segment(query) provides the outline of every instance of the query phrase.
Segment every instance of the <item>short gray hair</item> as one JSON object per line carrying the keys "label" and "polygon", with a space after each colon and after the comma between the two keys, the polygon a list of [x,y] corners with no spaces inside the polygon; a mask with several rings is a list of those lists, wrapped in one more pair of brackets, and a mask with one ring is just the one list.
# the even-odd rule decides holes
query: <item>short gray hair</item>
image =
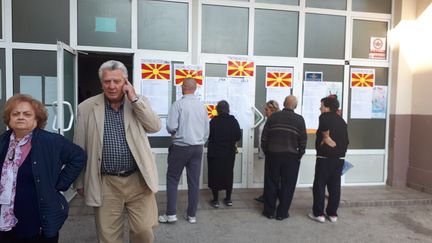
{"label": "short gray hair", "polygon": [[122,70],[123,74],[123,77],[127,79],[128,77],[128,73],[127,69],[123,63],[119,61],[114,60],[110,60],[105,62],[100,66],[98,73],[100,81],[102,82],[102,75],[104,70],[118,70],[118,69]]}

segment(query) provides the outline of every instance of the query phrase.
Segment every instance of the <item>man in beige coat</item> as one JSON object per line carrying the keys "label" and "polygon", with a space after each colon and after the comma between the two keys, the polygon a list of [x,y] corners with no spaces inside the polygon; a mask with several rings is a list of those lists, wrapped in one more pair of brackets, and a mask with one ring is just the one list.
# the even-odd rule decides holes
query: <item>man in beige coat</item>
{"label": "man in beige coat", "polygon": [[74,142],[82,147],[88,154],[88,160],[85,168],[75,183],[75,187],[80,195],[84,196],[86,204],[94,208],[97,233],[99,242],[119,243],[123,241],[123,229],[124,225],[123,212],[126,212],[130,228],[130,241],[135,243],[154,242],[153,227],[157,226],[157,207],[155,197],[158,186],[157,169],[146,133],[154,133],[161,129],[160,119],[150,106],[148,101],[145,97],[137,95],[133,87],[127,79],[128,75],[126,67],[120,62],[111,60],[101,65],[99,72],[103,93],[92,97],[86,100],[79,105],[74,137]]}

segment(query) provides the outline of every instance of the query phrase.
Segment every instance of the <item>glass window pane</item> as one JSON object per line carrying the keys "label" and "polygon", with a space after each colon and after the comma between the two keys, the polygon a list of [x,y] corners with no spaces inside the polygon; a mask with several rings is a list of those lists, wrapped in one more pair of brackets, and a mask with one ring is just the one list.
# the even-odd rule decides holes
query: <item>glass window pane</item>
{"label": "glass window pane", "polygon": [[248,19],[249,13],[247,8],[229,7],[219,6],[203,5],[202,24],[202,53],[236,54],[246,55],[248,50]]}
{"label": "glass window pane", "polygon": [[306,3],[306,7],[321,8],[331,9],[342,10],[346,10],[347,8],[347,4],[346,0],[325,0],[327,1],[319,0],[307,0]]}
{"label": "glass window pane", "polygon": [[[334,65],[314,64],[304,64],[304,72],[322,72],[323,74],[323,81],[343,82],[344,78],[344,66],[338,65]],[[311,134],[307,134],[308,137],[307,142],[307,149],[315,149],[315,141],[316,137],[315,133]],[[316,108],[318,111],[320,104],[316,104]],[[344,98],[339,96],[340,100]],[[303,77],[305,77],[305,73],[303,73]],[[343,89],[343,84],[342,86],[342,91]]]}
{"label": "glass window pane", "polygon": [[2,19],[3,21],[3,17],[2,13],[3,11],[2,8],[3,10],[2,2],[0,2],[0,39],[4,38],[3,37],[2,32],[3,34],[3,24]]}
{"label": "glass window pane", "polygon": [[[348,115],[348,132],[350,140],[349,149],[384,149],[385,147],[386,119],[350,119],[351,115],[351,109]],[[388,68],[380,67],[351,66],[351,68],[356,68],[375,69],[375,85],[388,85]],[[349,110],[351,106],[351,99],[349,99],[348,106]],[[351,88],[349,92],[350,92],[349,97],[351,97]],[[367,133],[363,132],[367,129]],[[387,112],[389,110],[387,107]]]}
{"label": "glass window pane", "polygon": [[131,0],[87,0],[85,1],[78,1],[78,44],[81,45],[96,46],[119,47],[127,48],[131,47]]}
{"label": "glass window pane", "polygon": [[385,13],[390,14],[391,12],[391,4],[392,0],[378,0],[380,1],[374,0],[352,0],[352,10],[355,11],[370,12],[381,13]]}
{"label": "glass window pane", "polygon": [[336,16],[316,14],[306,14],[305,46],[304,56],[310,58],[321,58],[344,59],[345,47],[345,17],[341,16]]}
{"label": "glass window pane", "polygon": [[256,0],[257,3],[269,3],[280,4],[293,5],[297,5],[298,7],[299,3],[299,0]]}
{"label": "glass window pane", "polygon": [[280,56],[295,57],[297,56],[298,30],[298,12],[282,11],[269,10],[257,9],[255,13],[255,30],[254,55],[272,56]]}
{"label": "glass window pane", "polygon": [[14,42],[44,43],[45,44],[55,44],[59,40],[69,44],[69,1],[49,0],[27,1],[29,0],[12,0],[12,38]]}
{"label": "glass window pane", "polygon": [[[57,97],[57,91],[44,84],[57,77],[57,55],[55,51],[46,51],[24,50],[13,50],[13,93],[23,93],[30,94],[44,103],[47,109],[52,109],[52,105],[44,100],[50,101],[53,97]],[[52,124],[48,124],[45,128],[47,130],[52,131]],[[32,90],[28,90],[28,86],[33,87]],[[53,117],[48,117],[51,122]]]}
{"label": "glass window pane", "polygon": [[165,2],[157,1],[144,1],[142,0],[138,2],[138,47],[142,49],[164,50],[173,51],[188,51],[188,4],[186,3]]}
{"label": "glass window pane", "polygon": [[370,21],[362,20],[354,20],[353,27],[353,37],[352,58],[368,58],[370,49],[370,37],[387,37],[387,22]]}
{"label": "glass window pane", "polygon": [[205,68],[205,77],[225,77],[227,74],[227,65],[225,64],[218,64],[206,63]]}
{"label": "glass window pane", "polygon": [[[6,85],[5,72],[5,49],[0,49],[0,107],[4,107],[4,105],[6,100],[5,83]],[[6,132],[6,124],[5,126],[4,122],[0,122],[0,133],[3,133],[5,130]]]}

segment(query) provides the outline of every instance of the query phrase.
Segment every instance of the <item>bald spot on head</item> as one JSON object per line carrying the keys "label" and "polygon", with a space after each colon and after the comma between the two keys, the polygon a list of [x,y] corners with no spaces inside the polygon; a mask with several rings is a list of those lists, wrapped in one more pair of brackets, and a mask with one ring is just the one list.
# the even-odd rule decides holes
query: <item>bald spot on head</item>
{"label": "bald spot on head", "polygon": [[194,93],[197,87],[197,84],[195,79],[193,78],[187,78],[183,81],[182,88],[184,93],[187,94]]}
{"label": "bald spot on head", "polygon": [[284,107],[288,109],[292,109],[292,110],[296,109],[297,105],[298,102],[296,97],[292,95],[288,96],[287,96],[284,101]]}

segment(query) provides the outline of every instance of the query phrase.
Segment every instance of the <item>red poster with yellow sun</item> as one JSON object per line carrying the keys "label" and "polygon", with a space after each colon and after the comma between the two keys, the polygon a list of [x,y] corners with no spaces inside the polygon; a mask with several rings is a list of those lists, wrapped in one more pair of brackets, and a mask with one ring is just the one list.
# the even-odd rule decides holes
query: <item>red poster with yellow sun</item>
{"label": "red poster with yellow sun", "polygon": [[142,62],[141,65],[141,78],[143,79],[158,80],[170,80],[170,63],[165,61],[160,61],[154,60],[154,62]]}
{"label": "red poster with yellow sun", "polygon": [[376,70],[372,69],[371,69],[351,68],[351,87],[374,87],[375,79],[375,71]]}
{"label": "red poster with yellow sun", "polygon": [[175,86],[179,86],[183,84],[184,79],[189,78],[195,78],[196,81],[198,86],[202,86],[203,84],[202,68],[198,65],[186,65],[176,64],[174,65],[175,75]]}
{"label": "red poster with yellow sun", "polygon": [[229,77],[253,77],[254,75],[254,62],[246,60],[228,60],[228,64],[227,75]]}
{"label": "red poster with yellow sun", "polygon": [[276,68],[268,67],[266,70],[266,86],[267,88],[274,87],[283,87],[290,88],[292,87],[293,69],[291,68]]}
{"label": "red poster with yellow sun", "polygon": [[207,112],[208,114],[208,118],[211,119],[215,117],[216,115],[217,117],[217,114],[216,105],[212,104],[206,104]]}

